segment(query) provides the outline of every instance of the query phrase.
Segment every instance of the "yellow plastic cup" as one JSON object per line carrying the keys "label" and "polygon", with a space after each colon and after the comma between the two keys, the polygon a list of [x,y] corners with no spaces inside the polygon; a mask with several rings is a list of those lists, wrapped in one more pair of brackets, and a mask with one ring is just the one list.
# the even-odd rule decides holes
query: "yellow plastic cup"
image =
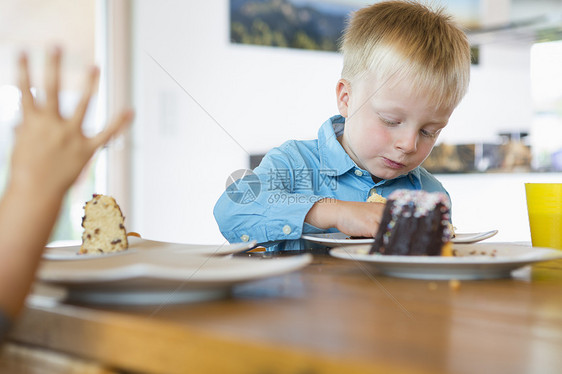
{"label": "yellow plastic cup", "polygon": [[538,247],[548,247],[562,250],[562,183],[525,183],[528,216],[529,218],[532,245]]}

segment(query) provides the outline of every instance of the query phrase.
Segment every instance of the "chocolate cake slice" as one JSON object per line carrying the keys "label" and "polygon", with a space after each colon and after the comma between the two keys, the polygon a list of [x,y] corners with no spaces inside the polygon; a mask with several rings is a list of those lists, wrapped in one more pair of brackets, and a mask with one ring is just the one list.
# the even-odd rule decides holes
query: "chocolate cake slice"
{"label": "chocolate cake slice", "polygon": [[450,205],[448,197],[443,193],[431,193],[424,191],[396,190],[388,198],[381,222],[372,247],[370,253],[380,253],[386,255],[423,255],[436,256],[441,255],[442,246],[450,240],[449,222],[450,218]]}

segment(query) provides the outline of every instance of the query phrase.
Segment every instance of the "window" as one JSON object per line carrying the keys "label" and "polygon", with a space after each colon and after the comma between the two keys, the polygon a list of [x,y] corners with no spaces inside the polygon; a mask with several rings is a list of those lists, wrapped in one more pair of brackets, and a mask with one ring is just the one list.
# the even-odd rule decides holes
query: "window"
{"label": "window", "polygon": [[555,171],[562,171],[562,40],[534,44],[531,50],[531,78],[534,114],[531,130],[531,137],[534,168],[538,170]]}
{"label": "window", "polygon": [[[87,69],[95,63],[95,42],[96,0],[3,0],[0,4],[0,191],[5,190],[9,169],[9,162],[13,141],[13,131],[20,119],[19,99],[20,95],[17,86],[17,76],[16,63],[19,53],[24,50],[29,54],[32,79],[32,84],[36,86],[35,96],[41,99],[43,86],[44,57],[48,48],[54,45],[61,46],[64,51],[62,85],[60,100],[63,115],[73,110],[81,95],[84,86]],[[75,240],[80,238],[82,209],[84,203],[94,191],[99,191],[100,182],[104,182],[105,167],[103,154],[98,154],[86,170],[82,174],[66,196],[59,220],[50,240]],[[96,115],[96,102],[92,101],[85,123],[85,131],[89,133],[96,132],[99,120]]]}

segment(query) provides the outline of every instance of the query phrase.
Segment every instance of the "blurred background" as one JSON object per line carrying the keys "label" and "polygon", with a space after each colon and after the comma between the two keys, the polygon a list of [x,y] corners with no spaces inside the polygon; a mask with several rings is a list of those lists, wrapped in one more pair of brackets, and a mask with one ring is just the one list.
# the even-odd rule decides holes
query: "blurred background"
{"label": "blurred background", "polygon": [[[137,114],[130,131],[92,159],[92,164],[68,194],[53,240],[79,240],[82,208],[93,192],[115,195],[126,217],[126,228],[153,239],[197,243],[223,243],[211,211],[232,172],[247,168],[267,151],[289,139],[314,139],[321,124],[337,112],[334,89],[342,67],[342,57],[334,50],[333,26],[342,26],[349,11],[373,2],[349,0],[215,0],[206,2],[171,0],[3,0],[0,4],[0,189],[5,185],[14,128],[20,115],[15,66],[18,53],[23,49],[31,54],[32,78],[40,98],[43,85],[42,70],[46,47],[56,44],[64,48],[64,88],[61,98],[63,112],[71,111],[80,95],[88,65],[97,64],[102,68],[100,88],[84,125],[90,134],[99,130],[111,115],[124,106],[133,105]],[[525,201],[524,182],[562,182],[562,0],[444,0],[433,2],[445,6],[466,29],[472,44],[474,57],[469,91],[440,137],[437,147],[424,165],[437,174],[453,198],[453,221],[459,231],[466,232],[500,229],[494,240],[530,241]]]}

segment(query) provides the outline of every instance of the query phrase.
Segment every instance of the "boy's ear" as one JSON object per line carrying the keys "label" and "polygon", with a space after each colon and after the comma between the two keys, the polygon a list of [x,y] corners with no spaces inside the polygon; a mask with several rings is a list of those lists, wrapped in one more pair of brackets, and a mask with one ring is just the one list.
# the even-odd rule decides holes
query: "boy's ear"
{"label": "boy's ear", "polygon": [[348,81],[344,79],[340,79],[337,84],[336,89],[337,103],[338,109],[340,113],[344,118],[348,118],[349,108],[349,103],[351,92],[351,86]]}

